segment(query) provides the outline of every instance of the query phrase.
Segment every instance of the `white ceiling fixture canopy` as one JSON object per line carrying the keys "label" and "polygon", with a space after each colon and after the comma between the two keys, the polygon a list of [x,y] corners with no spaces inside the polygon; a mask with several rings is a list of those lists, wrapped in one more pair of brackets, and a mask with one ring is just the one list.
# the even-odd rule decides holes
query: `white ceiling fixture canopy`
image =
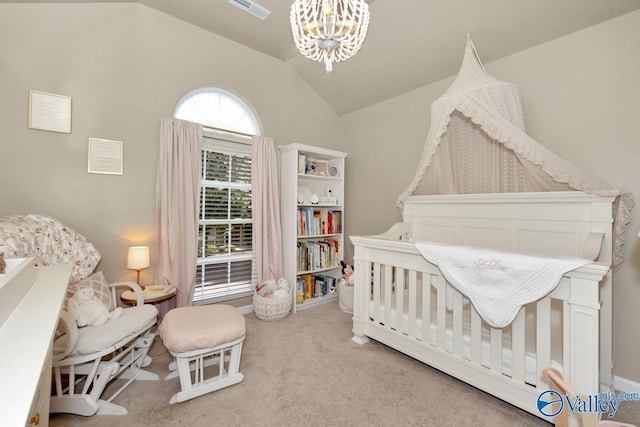
{"label": "white ceiling fixture canopy", "polygon": [[302,55],[312,60],[325,63],[326,72],[331,73],[334,62],[341,62],[355,55],[361,47],[367,34],[369,19],[369,6],[366,0],[295,0],[291,7],[290,19],[292,32],[295,44]]}

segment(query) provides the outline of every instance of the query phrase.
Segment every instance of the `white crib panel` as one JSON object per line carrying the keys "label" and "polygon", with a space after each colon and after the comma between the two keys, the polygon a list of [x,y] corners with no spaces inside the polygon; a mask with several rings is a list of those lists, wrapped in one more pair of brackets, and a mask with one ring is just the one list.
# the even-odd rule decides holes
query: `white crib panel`
{"label": "white crib panel", "polygon": [[598,372],[599,362],[599,336],[598,332],[600,304],[596,302],[598,297],[598,284],[588,280],[579,271],[572,274],[571,287],[571,293],[577,296],[568,300],[570,321],[570,334],[569,341],[564,344],[569,346],[571,356],[571,364],[568,370],[573,388],[580,393],[589,394],[599,393],[599,378],[589,375],[584,375],[584,372]]}
{"label": "white crib panel", "polygon": [[[385,326],[391,328],[393,324],[393,321],[389,313],[391,313],[392,293],[393,278],[392,277],[392,267],[383,264],[382,268],[383,272],[382,279],[383,281],[381,285],[382,287],[381,291],[384,295],[384,310],[385,316],[384,320]],[[400,326],[396,324],[399,330]]]}
{"label": "white crib panel", "polygon": [[[396,328],[401,329],[401,325],[403,324],[404,312],[405,308],[404,297],[404,269],[398,267],[395,271],[395,281],[394,285],[396,298],[395,299],[395,304],[396,318],[395,322]],[[391,287],[387,284],[387,288],[390,293],[391,291]],[[386,311],[385,311],[385,313],[391,313]]]}
{"label": "white crib panel", "polygon": [[537,384],[540,384],[543,379],[540,373],[546,368],[551,366],[551,298],[544,298],[536,303],[536,363],[536,370],[539,374],[537,378]]}
{"label": "white crib panel", "polygon": [[[489,340],[491,369],[482,366],[482,321],[471,305],[464,306],[461,299],[454,297],[454,312],[469,310],[470,332],[470,350],[464,350],[467,344],[463,344],[462,357],[447,350],[448,342],[447,334],[456,335],[454,342],[460,337],[452,328],[447,331],[446,282],[437,268],[426,261],[412,244],[404,242],[375,242],[363,237],[355,246],[356,283],[354,298],[354,342],[363,343],[370,337],[471,384],[491,394],[539,416],[535,404],[539,390],[522,380],[522,343],[525,339],[518,324],[519,320],[513,326],[511,348],[506,343],[504,349],[513,355],[512,378],[503,373],[501,354],[503,349],[500,329],[491,333]],[[597,334],[597,321],[593,321],[595,311],[597,320],[597,307],[589,307],[587,303],[598,300],[591,294],[582,295],[584,286],[570,286],[575,278],[583,273],[572,273],[563,279],[552,295],[578,299],[566,324],[585,323],[584,328],[570,335],[575,339],[573,354],[579,354],[577,348],[593,346],[594,340],[585,343],[582,334]],[[435,315],[436,342],[431,342],[428,334],[432,295],[430,290],[433,286],[436,300]],[[606,273],[606,267],[600,266],[599,271],[587,271],[585,281],[597,285],[597,277]],[[400,300],[390,289],[395,277],[396,287],[409,302],[406,309],[396,303]],[[541,352],[548,362],[538,361],[539,368],[551,366],[550,344],[546,344],[548,351]],[[597,354],[589,361],[572,370],[582,372],[585,366],[597,366]],[[399,322],[399,317],[392,313],[394,309],[407,315],[406,326]],[[551,322],[549,315],[536,327],[540,331]],[[537,374],[537,387],[544,387],[541,376]],[[407,334],[403,329],[413,328],[414,333]],[[470,361],[465,359],[465,351],[470,351]],[[597,381],[597,377],[592,374],[589,382]],[[385,261],[385,245],[390,255]],[[536,341],[541,338],[542,333],[536,333]],[[574,366],[575,359],[564,366]],[[542,304],[551,305],[546,297]],[[387,302],[390,312],[384,313]],[[371,301],[372,305],[370,313],[367,306]],[[545,340],[551,341],[547,331]],[[525,365],[525,379],[529,376]],[[592,321],[583,321],[584,316]],[[565,348],[570,339],[565,339]],[[588,270],[599,269],[591,266]]]}
{"label": "white crib panel", "polygon": [[410,300],[409,309],[409,319],[408,332],[409,336],[419,338],[417,335],[416,317],[417,317],[416,309],[417,293],[417,273],[411,269],[408,273],[408,280],[409,302]]}
{"label": "white crib panel", "polygon": [[482,362],[482,319],[473,306],[471,306],[471,362],[476,365],[480,366]]}
{"label": "white crib panel", "polygon": [[490,328],[490,368],[493,372],[502,374],[502,329]]}
{"label": "white crib panel", "polygon": [[[430,324],[431,314],[431,291],[433,275],[424,273],[422,275],[422,288],[421,297],[422,301],[421,312],[421,317],[423,320],[423,325]],[[422,341],[427,344],[430,342],[430,335],[427,331],[426,325],[425,327],[424,325],[422,335]]]}
{"label": "white crib panel", "polygon": [[[563,375],[566,381],[570,380],[568,378],[571,374],[571,368],[572,364],[571,362],[572,350],[570,346],[564,346],[563,351],[563,367],[566,369]],[[563,302],[563,321],[565,325],[569,325],[571,320],[570,306],[567,298]],[[562,335],[563,333],[563,343],[569,343],[571,338],[571,329],[571,327],[563,328]],[[550,379],[545,377],[550,387],[552,383]],[[565,287],[570,288],[570,283]]]}
{"label": "white crib panel", "polygon": [[381,295],[381,265],[378,263],[374,263],[373,272],[373,297],[375,310],[373,314],[373,318],[376,322],[380,317],[378,307],[380,307]]}
{"label": "white crib panel", "polygon": [[463,342],[463,297],[461,293],[454,289],[453,290],[453,354],[457,356],[462,358]]}
{"label": "white crib panel", "polygon": [[436,309],[437,321],[437,347],[441,349],[446,349],[446,288],[447,284],[440,276],[437,285],[437,305]]}
{"label": "white crib panel", "polygon": [[524,306],[517,315],[511,325],[512,329],[511,340],[512,345],[511,350],[512,370],[511,377],[518,382],[525,382],[525,308]]}

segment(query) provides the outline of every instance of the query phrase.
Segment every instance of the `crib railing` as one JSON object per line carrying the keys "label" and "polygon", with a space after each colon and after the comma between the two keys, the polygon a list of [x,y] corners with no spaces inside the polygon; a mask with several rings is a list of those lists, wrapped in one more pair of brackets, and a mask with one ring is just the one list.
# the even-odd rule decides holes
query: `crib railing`
{"label": "crib railing", "polygon": [[549,379],[542,374],[549,366],[561,370],[567,381],[583,394],[599,393],[599,283],[609,268],[596,262],[566,274],[555,289],[546,297],[522,308],[511,325],[503,329],[491,328],[480,316],[466,298],[446,282],[439,269],[424,258],[412,243],[375,237],[353,237],[355,279],[353,325],[354,341],[361,344],[372,338],[547,420],[536,408],[537,395],[550,388]]}

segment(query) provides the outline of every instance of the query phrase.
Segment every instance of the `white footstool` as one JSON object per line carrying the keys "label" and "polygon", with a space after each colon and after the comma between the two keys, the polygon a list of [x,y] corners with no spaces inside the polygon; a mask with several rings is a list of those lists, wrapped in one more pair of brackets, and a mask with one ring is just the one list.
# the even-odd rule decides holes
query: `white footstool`
{"label": "white footstool", "polygon": [[[242,347],[246,331],[245,318],[232,306],[220,304],[202,306],[183,307],[170,310],[163,319],[159,329],[164,345],[175,358],[169,367],[171,372],[164,380],[180,377],[181,390],[171,398],[170,403],[182,402],[240,382],[244,379],[239,369]],[[213,372],[206,371],[211,376],[205,379],[205,368],[218,364],[218,369],[212,368]]]}

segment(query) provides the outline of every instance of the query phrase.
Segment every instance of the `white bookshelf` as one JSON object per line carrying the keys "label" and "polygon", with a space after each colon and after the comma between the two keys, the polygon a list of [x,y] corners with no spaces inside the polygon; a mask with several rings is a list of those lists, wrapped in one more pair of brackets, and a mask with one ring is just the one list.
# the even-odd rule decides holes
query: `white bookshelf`
{"label": "white bookshelf", "polygon": [[[294,288],[292,306],[292,311],[338,299],[338,279],[341,275],[341,261],[344,255],[344,178],[346,153],[338,151],[300,144],[291,144],[280,147],[281,155],[281,208],[284,276]],[[305,282],[302,300],[298,291],[299,278]]]}

